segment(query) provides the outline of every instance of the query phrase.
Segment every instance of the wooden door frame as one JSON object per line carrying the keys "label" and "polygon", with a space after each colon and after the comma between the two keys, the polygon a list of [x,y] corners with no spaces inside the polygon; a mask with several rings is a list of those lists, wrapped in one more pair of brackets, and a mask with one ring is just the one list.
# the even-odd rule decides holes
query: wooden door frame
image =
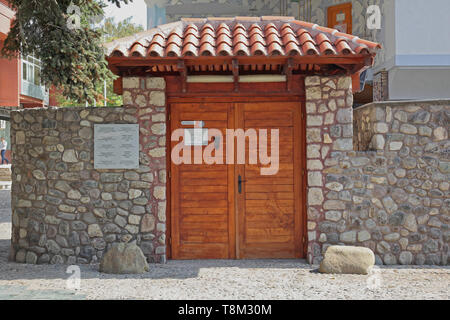
{"label": "wooden door frame", "polygon": [[[302,189],[301,195],[300,218],[302,230],[302,258],[305,258],[307,253],[307,213],[306,198],[307,186],[306,153],[306,117],[305,94],[292,93],[286,92],[286,95],[282,96],[268,94],[257,96],[253,96],[246,94],[235,96],[230,96],[225,94],[201,97],[197,96],[179,94],[167,97],[166,111],[167,109],[166,126],[166,169],[167,173],[166,177],[166,259],[172,259],[172,215],[171,204],[172,200],[171,185],[172,180],[171,169],[171,154],[172,150],[171,137],[171,105],[175,103],[213,103],[226,102],[233,103],[246,102],[250,103],[255,102],[300,102],[301,123],[301,127],[300,147],[303,152],[301,159],[301,166],[303,170],[301,187]],[[239,252],[237,240],[236,243],[235,253],[237,258]],[[235,207],[235,220],[237,212]],[[235,222],[235,228],[238,228],[237,224]]]}

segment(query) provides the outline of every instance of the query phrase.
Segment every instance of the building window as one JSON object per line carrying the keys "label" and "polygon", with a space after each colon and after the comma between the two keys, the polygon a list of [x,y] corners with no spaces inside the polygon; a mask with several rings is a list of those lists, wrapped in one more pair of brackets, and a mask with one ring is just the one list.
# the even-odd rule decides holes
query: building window
{"label": "building window", "polygon": [[328,7],[327,13],[328,15],[328,27],[331,28],[336,29],[341,32],[351,34],[352,32],[352,2],[342,4]]}
{"label": "building window", "polygon": [[0,120],[0,129],[5,129],[6,127],[6,121],[4,120]]}
{"label": "building window", "polygon": [[22,79],[37,86],[41,86],[41,64],[40,60],[37,59],[32,56],[27,56],[22,58]]}

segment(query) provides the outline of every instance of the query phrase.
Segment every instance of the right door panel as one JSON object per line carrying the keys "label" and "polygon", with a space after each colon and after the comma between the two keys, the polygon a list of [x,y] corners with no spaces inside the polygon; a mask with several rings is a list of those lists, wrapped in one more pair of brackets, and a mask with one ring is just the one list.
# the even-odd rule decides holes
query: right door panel
{"label": "right door panel", "polygon": [[[258,154],[258,164],[249,164],[248,156],[252,149],[247,142],[245,147],[246,153],[246,164],[236,165],[236,177],[238,185],[235,189],[237,196],[237,233],[238,241],[237,254],[239,258],[299,258],[303,256],[302,234],[302,215],[303,187],[302,174],[304,163],[301,158],[304,154],[301,142],[303,138],[301,111],[301,104],[297,102],[270,102],[266,103],[244,103],[236,105],[237,112],[236,127],[246,130],[255,129],[257,133],[261,129],[268,129],[267,148],[269,156],[274,154],[275,150],[271,151],[271,129],[279,129],[279,169],[277,173],[272,175],[261,175],[260,168],[271,165],[262,165]],[[241,177],[241,188],[239,188],[238,176]]]}

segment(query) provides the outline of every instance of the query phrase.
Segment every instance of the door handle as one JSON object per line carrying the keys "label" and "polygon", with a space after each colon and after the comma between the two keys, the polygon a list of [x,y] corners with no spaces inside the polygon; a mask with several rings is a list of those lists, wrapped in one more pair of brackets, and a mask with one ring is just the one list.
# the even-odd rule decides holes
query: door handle
{"label": "door handle", "polygon": [[242,182],[246,182],[246,180],[242,180],[242,178],[240,174],[238,177],[238,193],[241,194],[242,192]]}

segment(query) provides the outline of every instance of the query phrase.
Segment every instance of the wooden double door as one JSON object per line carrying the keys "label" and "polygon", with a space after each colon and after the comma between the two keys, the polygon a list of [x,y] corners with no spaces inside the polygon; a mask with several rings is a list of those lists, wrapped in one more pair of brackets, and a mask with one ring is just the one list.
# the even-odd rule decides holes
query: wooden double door
{"label": "wooden double door", "polygon": [[[171,259],[232,259],[255,258],[304,258],[304,230],[305,226],[304,211],[305,192],[304,181],[304,123],[301,116],[301,102],[255,102],[253,103],[179,103],[171,104],[170,128],[172,132],[177,129],[187,130],[191,138],[181,143],[191,146],[191,163],[177,164],[171,159],[171,202],[170,206],[171,244]],[[267,129],[268,134],[267,143],[268,155],[274,155],[276,151],[271,149],[273,129],[278,129],[279,141],[278,153],[279,165],[276,174],[262,175],[260,169],[271,166],[263,163],[258,155],[257,163],[250,163],[249,154],[256,149],[246,138],[245,148],[239,148],[236,138],[234,145],[227,143],[226,129],[242,129],[246,132],[251,129],[258,133],[258,142],[261,129]],[[200,156],[208,147],[199,135],[194,139],[193,126],[202,128],[200,132],[207,136],[208,130],[215,129],[220,131],[224,137],[214,137],[209,141],[215,144],[209,149],[215,157],[222,149],[223,163],[206,164]],[[172,157],[182,155],[188,151],[180,150],[180,139],[171,143]],[[234,161],[227,160],[227,151],[234,150]],[[238,163],[238,157],[245,150],[245,163]]]}

